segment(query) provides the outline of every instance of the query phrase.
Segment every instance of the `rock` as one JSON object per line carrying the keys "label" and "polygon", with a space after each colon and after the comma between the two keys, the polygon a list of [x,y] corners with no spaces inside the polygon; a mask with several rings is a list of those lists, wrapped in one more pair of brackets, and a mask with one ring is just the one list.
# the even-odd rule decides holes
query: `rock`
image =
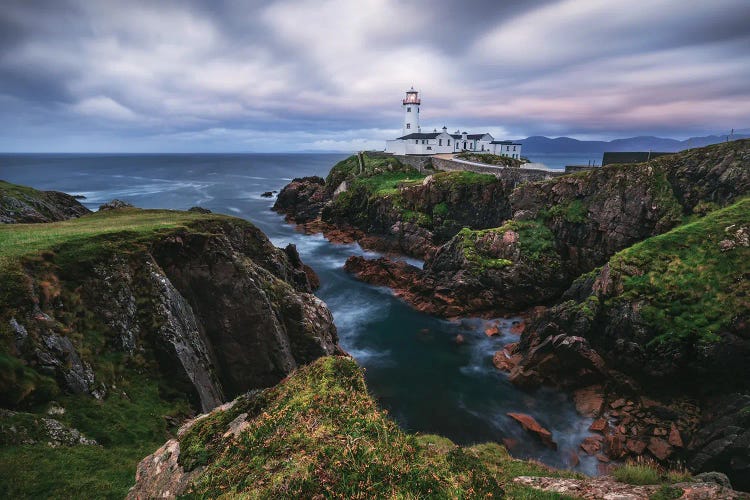
{"label": "rock", "polygon": [[597,452],[601,450],[602,446],[602,441],[601,436],[591,436],[584,438],[579,447],[589,455],[593,455]]}
{"label": "rock", "polygon": [[530,415],[518,413],[508,413],[506,414],[518,422],[519,422],[526,431],[538,437],[542,443],[551,448],[557,450],[557,444],[553,441],[551,432],[543,427],[532,417]]}
{"label": "rock", "polygon": [[574,403],[578,412],[582,415],[588,417],[595,417],[600,414],[604,399],[602,386],[598,385],[594,385],[576,390],[573,394]]}
{"label": "rock", "polygon": [[491,337],[496,336],[500,334],[500,331],[497,325],[493,325],[485,329],[484,332],[488,337]]}
{"label": "rock", "polygon": [[198,206],[195,206],[188,209],[189,212],[193,212],[205,214],[210,214],[213,212],[212,211],[206,208]]}
{"label": "rock", "polygon": [[[654,498],[658,491],[662,489],[663,485],[634,485],[618,482],[610,477],[575,479],[550,477],[520,476],[512,479],[515,484],[539,490],[587,500],[646,500],[650,498]],[[681,500],[732,500],[747,498],[746,494],[712,483],[677,483],[669,487],[678,493],[682,492]]]}
{"label": "rock", "polygon": [[0,181],[0,224],[23,223],[39,223],[59,221],[76,218],[91,212],[73,196],[55,191],[40,191],[24,186],[20,186],[2,181]]}
{"label": "rock", "polygon": [[626,448],[635,455],[640,455],[643,453],[647,446],[645,442],[638,439],[628,439],[626,444]]}
{"label": "rock", "polygon": [[589,428],[590,431],[602,432],[607,428],[608,424],[606,419],[604,418],[599,418],[592,423]]}
{"label": "rock", "polygon": [[179,441],[171,439],[151,455],[142,460],[138,465],[135,478],[135,484],[128,493],[127,498],[133,500],[138,500],[156,497],[156,492],[160,492],[159,496],[170,497],[175,497],[184,493],[192,480],[202,472],[202,467],[198,467],[190,471],[186,471],[179,463],[180,447]]}
{"label": "rock", "polygon": [[495,367],[502,371],[509,372],[517,365],[520,360],[521,356],[514,353],[517,343],[509,343],[504,346],[502,350],[496,351],[493,357],[493,363]]}
{"label": "rock", "polygon": [[654,437],[650,437],[647,448],[657,459],[662,460],[666,460],[672,453],[672,449],[668,442],[662,439]]}
{"label": "rock", "polygon": [[697,474],[693,476],[693,479],[698,482],[709,483],[714,483],[726,488],[731,489],[732,485],[727,475],[720,472],[712,471]]}
{"label": "rock", "polygon": [[684,445],[679,431],[673,422],[670,430],[669,435],[668,441],[670,445],[675,447],[682,448]]}
{"label": "rock", "polygon": [[126,208],[131,208],[134,206],[131,204],[118,199],[114,199],[109,202],[100,205],[98,210],[101,211],[114,210]]}
{"label": "rock", "polygon": [[266,191],[261,194],[261,197],[268,198],[274,197],[273,196],[274,193],[271,191]]}
{"label": "rock", "polygon": [[611,460],[607,456],[600,453],[599,453],[595,455],[595,458],[600,462],[605,463],[609,463]]}
{"label": "rock", "polygon": [[519,320],[521,321],[513,321],[509,332],[515,335],[521,335],[524,331],[526,326],[526,322],[523,320]]}
{"label": "rock", "polygon": [[458,345],[465,343],[465,339],[463,335],[461,334],[457,334],[454,339],[454,342]]}

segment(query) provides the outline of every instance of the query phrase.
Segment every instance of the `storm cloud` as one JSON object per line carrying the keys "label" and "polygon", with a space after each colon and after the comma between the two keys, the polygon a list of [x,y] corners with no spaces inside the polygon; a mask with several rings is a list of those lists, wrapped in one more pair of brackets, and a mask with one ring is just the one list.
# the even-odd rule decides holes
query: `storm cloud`
{"label": "storm cloud", "polygon": [[472,1],[398,0],[174,1],[5,1],[0,11],[0,151],[228,151],[351,150],[381,146],[400,131],[400,98],[411,85],[423,92],[422,126],[488,130],[501,139],[539,134],[597,138],[650,134],[679,137],[750,127],[750,3],[746,0],[650,0]]}

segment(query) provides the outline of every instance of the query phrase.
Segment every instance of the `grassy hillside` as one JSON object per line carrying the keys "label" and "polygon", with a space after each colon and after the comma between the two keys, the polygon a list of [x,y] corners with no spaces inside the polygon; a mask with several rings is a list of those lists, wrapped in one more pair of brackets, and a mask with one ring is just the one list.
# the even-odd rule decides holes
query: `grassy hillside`
{"label": "grassy hillside", "polygon": [[[230,410],[213,412],[209,417],[199,421],[181,438],[179,463],[188,471],[203,465],[187,496],[201,499],[221,496],[259,498],[310,498],[321,495],[327,498],[500,498],[505,490],[509,498],[565,498],[514,486],[510,478],[520,475],[551,474],[548,469],[531,463],[512,459],[499,444],[487,444],[464,448],[438,436],[406,434],[379,408],[367,391],[361,369],[350,358],[328,357],[300,369],[276,387],[240,398]],[[235,435],[227,433],[230,423],[243,429]]]}
{"label": "grassy hillside", "polygon": [[650,238],[615,255],[610,262],[611,272],[622,278],[622,290],[615,299],[646,303],[640,314],[657,335],[654,342],[666,342],[690,339],[700,342],[719,341],[719,334],[730,329],[736,318],[750,315],[750,283],[747,273],[750,256],[750,199],[746,198],[726,208],[715,211],[704,217],[678,227],[662,235]]}

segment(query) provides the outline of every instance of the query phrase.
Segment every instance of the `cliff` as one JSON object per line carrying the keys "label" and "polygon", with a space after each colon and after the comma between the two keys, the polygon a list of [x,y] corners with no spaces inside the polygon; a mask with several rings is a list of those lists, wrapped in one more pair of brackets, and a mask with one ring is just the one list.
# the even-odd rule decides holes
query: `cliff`
{"label": "cliff", "polygon": [[493,314],[515,312],[540,304],[550,304],[559,298],[577,277],[603,264],[615,253],[649,237],[661,234],[692,217],[698,217],[713,209],[727,205],[750,191],[750,141],[744,140],[692,150],[636,165],[614,165],[540,182],[525,183],[508,192],[497,208],[513,213],[511,218],[488,228],[483,224],[469,224],[450,240],[428,255],[423,270],[411,269],[386,261],[367,262],[354,257],[347,267],[362,277],[378,282],[388,281],[390,286],[400,290],[411,288],[413,293],[404,293],[405,298],[422,310],[444,316],[463,314]]}
{"label": "cliff", "polygon": [[[0,366],[0,406],[11,411],[0,414],[0,436],[3,440],[0,463],[5,479],[1,496],[64,494],[103,492],[125,494],[136,461],[166,438],[169,427],[197,411],[206,411],[249,390],[271,386],[301,365],[337,351],[336,331],[329,310],[311,292],[312,271],[301,263],[295,248],[278,249],[253,225],[240,219],[204,213],[124,208],[97,212],[72,220],[42,224],[17,224],[0,227]],[[49,449],[46,442],[59,442],[74,447]],[[62,438],[50,439],[50,427]],[[101,462],[94,473],[90,463]]]}
{"label": "cliff", "polygon": [[[750,387],[750,276],[747,263],[750,258],[750,199],[745,199],[615,254],[604,266],[578,279],[566,292],[561,303],[540,313],[528,326],[513,351],[517,364],[510,370],[511,381],[527,386],[551,384],[572,389],[604,386],[604,395],[611,402],[624,395],[632,403],[615,408],[603,403],[594,413],[612,422],[612,442],[623,441],[632,451],[643,450],[647,442],[656,459],[684,459],[694,472],[720,470],[728,474],[736,488],[750,489],[750,459],[748,406]],[[657,414],[642,418],[652,404],[646,396],[667,402]],[[691,419],[691,415],[702,411],[702,419]],[[624,421],[627,434],[618,429]]]}
{"label": "cliff", "polygon": [[427,257],[467,225],[480,228],[496,227],[511,215],[508,199],[509,188],[507,184],[490,175],[467,172],[437,172],[427,176],[391,156],[366,153],[358,157],[354,155],[334,166],[325,180],[318,177],[296,179],[281,191],[275,204],[274,209],[287,215],[288,219],[299,224],[308,224],[312,230],[322,229],[329,238],[343,240],[357,240],[365,247],[408,254],[420,258]]}
{"label": "cliff", "polygon": [[9,183],[4,181],[0,181],[0,224],[17,223],[33,223],[59,221],[78,217],[91,212],[78,202],[76,198],[67,194],[55,191],[41,191],[28,187]]}

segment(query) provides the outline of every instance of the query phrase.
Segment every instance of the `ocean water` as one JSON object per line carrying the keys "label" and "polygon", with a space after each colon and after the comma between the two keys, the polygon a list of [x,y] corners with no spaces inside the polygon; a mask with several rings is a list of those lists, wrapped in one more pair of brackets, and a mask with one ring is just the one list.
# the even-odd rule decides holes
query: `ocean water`
{"label": "ocean water", "polygon": [[528,158],[531,162],[536,162],[545,164],[548,168],[564,170],[566,165],[587,165],[592,164],[601,165],[602,157],[602,153],[524,153],[524,156]]}
{"label": "ocean water", "polygon": [[[512,319],[501,319],[502,335],[489,339],[483,332],[489,322],[474,317],[450,322],[414,311],[384,288],[361,283],[343,271],[343,264],[350,255],[376,255],[355,245],[333,245],[319,235],[303,235],[271,210],[274,200],[259,196],[264,191],[279,190],[294,177],[326,174],[333,164],[347,156],[340,154],[110,155],[0,155],[0,179],[46,190],[56,190],[87,196],[82,202],[92,209],[116,197],[143,208],[185,209],[197,205],[253,221],[278,247],[294,242],[303,258],[320,276],[322,285],[317,294],[332,310],[342,346],[364,367],[369,390],[406,431],[441,434],[463,445],[489,441],[508,443],[514,456],[537,459],[555,467],[566,467],[592,420],[578,416],[568,395],[549,389],[522,391],[509,383],[506,375],[493,368],[492,353],[518,338],[509,332]],[[510,412],[528,413],[551,431],[559,446],[558,451],[547,449],[506,415]],[[576,470],[595,475],[597,467],[595,458],[582,455]],[[460,332],[466,342],[458,346],[454,339]]]}

